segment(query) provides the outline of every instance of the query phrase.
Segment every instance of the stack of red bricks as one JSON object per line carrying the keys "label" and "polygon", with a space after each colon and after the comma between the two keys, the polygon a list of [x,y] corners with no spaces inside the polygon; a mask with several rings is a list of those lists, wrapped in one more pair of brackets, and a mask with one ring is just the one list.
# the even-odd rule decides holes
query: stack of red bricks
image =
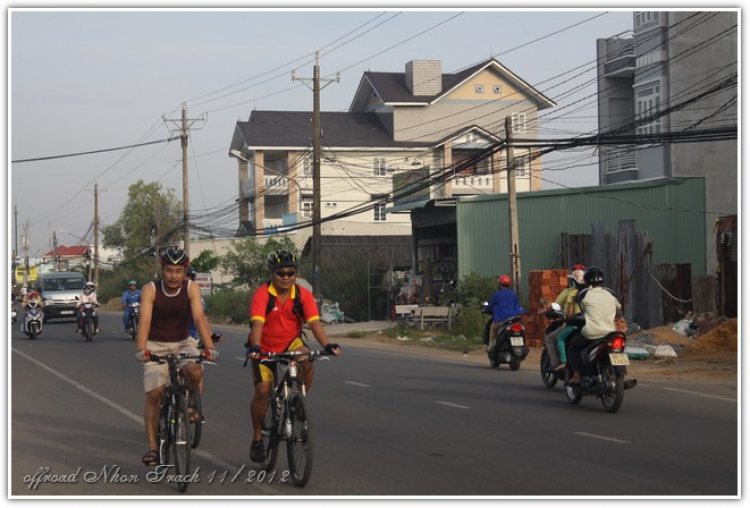
{"label": "stack of red bricks", "polygon": [[530,347],[543,347],[544,331],[548,323],[548,319],[537,312],[544,306],[539,301],[543,299],[550,303],[554,302],[562,291],[568,287],[567,270],[538,270],[529,272],[529,314],[525,318],[526,344]]}

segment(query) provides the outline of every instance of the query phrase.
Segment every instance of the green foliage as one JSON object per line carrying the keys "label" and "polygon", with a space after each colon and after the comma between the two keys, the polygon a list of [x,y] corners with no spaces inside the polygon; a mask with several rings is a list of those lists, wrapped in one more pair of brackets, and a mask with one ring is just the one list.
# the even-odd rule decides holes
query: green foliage
{"label": "green foliage", "polygon": [[457,302],[465,307],[469,304],[470,299],[478,300],[479,302],[488,301],[498,288],[496,278],[491,276],[483,276],[473,272],[463,277],[459,282],[457,293]]}
{"label": "green foliage", "polygon": [[234,278],[230,285],[236,288],[243,287],[256,288],[268,279],[268,268],[267,259],[269,254],[275,251],[283,250],[296,253],[299,259],[298,251],[292,240],[284,235],[284,237],[270,238],[264,243],[260,243],[256,238],[248,237],[241,240],[233,240],[230,250],[221,258],[220,265],[223,270]]}
{"label": "green foliage", "polygon": [[327,256],[323,261],[321,276],[322,295],[324,299],[339,302],[339,308],[348,316],[358,321],[365,321],[369,320],[368,281],[368,254],[353,247],[350,249],[338,250]]}
{"label": "green foliage", "polygon": [[212,252],[204,249],[198,256],[191,258],[191,266],[194,268],[196,272],[203,273],[211,272],[212,271],[219,267],[220,258]]}
{"label": "green foliage", "polygon": [[208,315],[212,321],[226,322],[230,322],[238,324],[249,324],[249,309],[252,296],[254,290],[239,290],[226,290],[217,292],[210,296],[204,298]]}
{"label": "green foliage", "polygon": [[125,260],[132,260],[130,269],[140,272],[147,267],[153,266],[153,258],[149,256],[143,256],[142,251],[152,245],[151,231],[157,224],[156,219],[158,215],[159,245],[165,245],[178,242],[181,233],[179,226],[182,214],[181,203],[175,199],[174,190],[170,189],[164,190],[158,182],[146,183],[140,180],[128,188],[128,201],[117,221],[102,229],[104,247],[113,247],[120,250]]}
{"label": "green foliage", "polygon": [[128,282],[131,280],[136,280],[139,289],[152,279],[152,270],[148,268],[136,272],[133,266],[127,265],[121,265],[109,270],[100,270],[99,284],[96,290],[99,300],[104,303],[115,297],[120,297],[128,288]]}
{"label": "green foliage", "polygon": [[460,280],[456,296],[460,306],[456,316],[456,332],[473,339],[477,338],[481,341],[486,323],[490,317],[481,312],[481,304],[491,298],[497,288],[496,279],[490,276],[483,276],[471,272]]}

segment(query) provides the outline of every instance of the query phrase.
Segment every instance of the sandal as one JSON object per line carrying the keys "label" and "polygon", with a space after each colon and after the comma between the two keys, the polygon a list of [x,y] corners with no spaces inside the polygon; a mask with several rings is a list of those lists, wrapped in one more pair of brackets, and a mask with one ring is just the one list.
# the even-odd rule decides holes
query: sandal
{"label": "sandal", "polygon": [[194,408],[192,407],[188,407],[189,419],[190,424],[196,423],[200,423],[204,422],[204,420],[203,415]]}
{"label": "sandal", "polygon": [[142,461],[145,466],[150,467],[159,466],[159,454],[157,450],[150,450],[147,454],[142,457]]}

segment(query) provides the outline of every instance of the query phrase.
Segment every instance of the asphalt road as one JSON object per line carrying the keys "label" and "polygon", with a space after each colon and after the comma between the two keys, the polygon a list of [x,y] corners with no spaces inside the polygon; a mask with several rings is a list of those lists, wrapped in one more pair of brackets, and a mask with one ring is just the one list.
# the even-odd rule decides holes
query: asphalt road
{"label": "asphalt road", "polygon": [[[561,388],[550,390],[542,386],[535,365],[525,365],[518,371],[377,347],[364,347],[347,340],[342,357],[316,363],[316,381],[308,400],[316,441],[315,463],[311,481],[303,490],[283,481],[286,460],[283,449],[275,476],[260,479],[247,454],[251,436],[249,402],[252,392],[249,369],[242,369],[242,346],[248,332],[217,327],[226,337],[217,366],[207,366],[203,408],[207,420],[200,449],[194,451],[193,465],[200,468],[186,495],[207,496],[485,496],[496,497],[589,496],[646,497],[738,495],[738,400],[705,386],[646,381],[626,393],[624,405],[616,415],[606,413],[599,402],[587,396],[578,406],[568,403]],[[101,313],[102,334],[89,343],[74,333],[73,321],[47,323],[38,341],[30,341],[13,325],[10,348],[10,496],[175,496],[175,486],[148,476],[139,459],[147,448],[142,424],[143,396],[140,365],[134,360],[134,342],[121,332],[120,314]]]}

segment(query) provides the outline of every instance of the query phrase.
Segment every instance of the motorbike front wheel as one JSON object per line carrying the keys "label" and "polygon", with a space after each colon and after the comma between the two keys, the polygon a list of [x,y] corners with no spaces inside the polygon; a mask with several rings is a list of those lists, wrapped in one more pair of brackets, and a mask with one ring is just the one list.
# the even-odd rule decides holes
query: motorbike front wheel
{"label": "motorbike front wheel", "polygon": [[551,366],[548,354],[546,348],[542,348],[542,352],[540,358],[540,372],[543,384],[550,389],[555,387],[558,379],[556,374],[550,371]]}
{"label": "motorbike front wheel", "polygon": [[38,334],[38,330],[37,326],[33,325],[30,325],[30,339],[32,340],[36,340]]}
{"label": "motorbike front wheel", "polygon": [[606,393],[600,397],[601,402],[606,411],[610,413],[616,413],[622,405],[624,398],[624,374],[617,371],[615,367],[611,365],[607,365],[602,376],[607,386]]}
{"label": "motorbike front wheel", "polygon": [[85,324],[85,337],[87,342],[91,342],[93,338],[93,322],[89,319]]}

